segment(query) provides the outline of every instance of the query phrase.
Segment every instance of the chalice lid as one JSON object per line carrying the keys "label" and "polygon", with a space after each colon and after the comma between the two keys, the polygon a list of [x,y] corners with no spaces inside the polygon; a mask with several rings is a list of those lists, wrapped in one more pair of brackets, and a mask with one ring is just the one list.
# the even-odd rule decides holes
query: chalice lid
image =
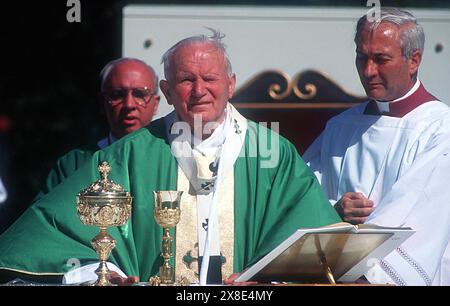
{"label": "chalice lid", "polygon": [[130,193],[125,191],[122,186],[109,179],[108,175],[112,168],[105,160],[98,166],[98,170],[101,175],[101,179],[100,179],[93,183],[87,188],[79,192],[78,196],[85,197],[130,197]]}

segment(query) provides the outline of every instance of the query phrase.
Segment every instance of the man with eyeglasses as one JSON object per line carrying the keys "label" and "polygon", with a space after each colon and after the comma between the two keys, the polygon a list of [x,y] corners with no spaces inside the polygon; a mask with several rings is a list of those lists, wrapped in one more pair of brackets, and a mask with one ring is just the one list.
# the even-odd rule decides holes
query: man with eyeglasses
{"label": "man with eyeglasses", "polygon": [[[201,35],[189,37],[175,44],[163,56],[165,80],[160,81],[160,86],[169,104],[174,105],[175,111],[111,145],[104,150],[97,151],[85,165],[46,196],[36,203],[0,238],[0,273],[13,270],[30,275],[54,274],[61,275],[72,267],[67,265],[67,259],[77,258],[82,266],[65,274],[65,281],[70,283],[96,279],[94,271],[98,264],[88,265],[98,260],[90,244],[94,230],[83,225],[76,214],[75,194],[98,179],[98,164],[106,160],[112,167],[110,178],[131,192],[133,199],[132,215],[125,226],[109,228],[110,234],[118,241],[109,259],[108,267],[119,267],[126,282],[147,281],[158,272],[161,262],[161,240],[162,230],[153,217],[154,200],[153,191],[164,190],[183,190],[181,201],[181,216],[175,232],[175,279],[184,283],[220,284],[234,273],[239,272],[266,254],[301,227],[317,227],[339,222],[340,218],[327,201],[316,178],[299,156],[293,144],[268,128],[245,119],[228,101],[234,94],[235,78],[220,32],[214,31],[212,36]],[[22,235],[27,228],[34,229],[26,235]]]}
{"label": "man with eyeglasses", "polygon": [[110,62],[105,65],[100,74],[101,85],[100,100],[110,128],[110,132],[108,136],[102,139],[95,144],[82,149],[80,148],[71,151],[57,160],[56,164],[49,174],[46,180],[45,185],[35,200],[39,199],[42,195],[46,194],[77,169],[87,160],[91,157],[94,152],[107,147],[117,140],[149,124],[157,110],[160,98],[157,94],[158,90],[158,78],[153,69],[143,61],[135,58],[120,58]]}
{"label": "man with eyeglasses", "polygon": [[111,131],[108,141],[109,144],[118,139],[149,124],[157,110],[159,102],[158,89],[158,79],[152,68],[140,60],[127,58],[121,58],[107,64],[101,73],[101,95],[103,102],[105,111]]}

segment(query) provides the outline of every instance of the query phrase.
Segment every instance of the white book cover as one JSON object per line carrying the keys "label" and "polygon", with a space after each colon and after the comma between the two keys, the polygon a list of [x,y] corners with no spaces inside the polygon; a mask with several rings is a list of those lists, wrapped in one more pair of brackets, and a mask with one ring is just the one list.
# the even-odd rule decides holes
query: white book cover
{"label": "white book cover", "polygon": [[333,278],[339,282],[354,282],[372,267],[378,259],[383,258],[396,248],[415,232],[410,228],[389,228],[366,224],[357,226],[342,222],[319,228],[307,228],[299,229],[260,260],[246,270],[238,277],[237,282],[252,281],[266,282],[277,281],[308,283],[315,283],[330,282],[327,271],[331,273]]}

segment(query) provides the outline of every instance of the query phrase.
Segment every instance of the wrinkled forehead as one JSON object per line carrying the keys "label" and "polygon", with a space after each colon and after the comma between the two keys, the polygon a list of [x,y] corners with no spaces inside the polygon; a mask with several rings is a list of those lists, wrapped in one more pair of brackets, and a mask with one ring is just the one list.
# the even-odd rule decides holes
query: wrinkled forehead
{"label": "wrinkled forehead", "polygon": [[375,38],[373,37],[382,38],[380,37],[391,38],[397,40],[399,40],[401,32],[409,25],[400,25],[387,21],[383,21],[380,23],[374,23],[366,22],[362,28],[357,38],[358,43],[359,42]]}
{"label": "wrinkled forehead", "polygon": [[183,65],[193,61],[207,61],[212,64],[223,65],[225,66],[225,55],[223,51],[211,42],[190,42],[177,48],[173,53],[171,57],[172,64],[175,66]]}

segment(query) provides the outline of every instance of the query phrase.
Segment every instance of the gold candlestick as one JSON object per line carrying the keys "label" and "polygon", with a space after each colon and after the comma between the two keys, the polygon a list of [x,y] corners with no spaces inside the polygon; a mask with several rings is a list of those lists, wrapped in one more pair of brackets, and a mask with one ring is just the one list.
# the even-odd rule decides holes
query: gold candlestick
{"label": "gold candlestick", "polygon": [[91,243],[101,261],[95,272],[98,276],[98,280],[92,285],[99,286],[106,286],[113,285],[108,279],[110,272],[107,266],[106,262],[111,252],[116,246],[116,242],[114,238],[108,234],[107,229],[111,226],[117,226],[125,224],[131,215],[132,203],[132,198],[130,193],[124,191],[122,187],[112,181],[108,180],[108,174],[111,170],[111,167],[105,160],[98,168],[102,178],[85,189],[81,191],[77,196],[77,213],[82,223],[91,226],[96,226],[100,228],[100,233],[91,240]]}

